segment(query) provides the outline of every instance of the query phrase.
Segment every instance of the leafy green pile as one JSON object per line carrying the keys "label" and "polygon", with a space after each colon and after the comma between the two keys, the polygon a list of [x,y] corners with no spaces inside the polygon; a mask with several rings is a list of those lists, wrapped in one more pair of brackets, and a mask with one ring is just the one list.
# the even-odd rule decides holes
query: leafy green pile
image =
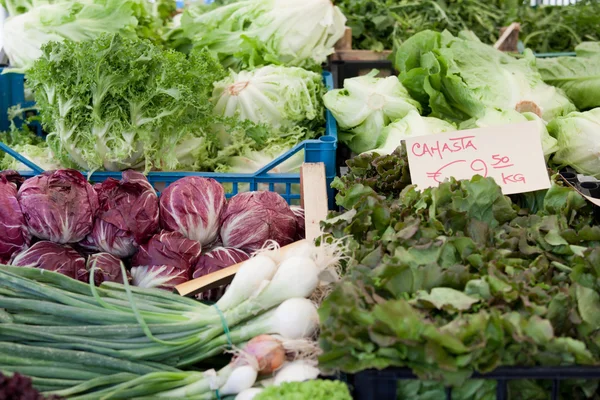
{"label": "leafy green pile", "polygon": [[397,1],[391,0],[341,0],[336,2],[348,19],[347,26],[352,28],[354,48],[380,51],[392,48],[393,40],[403,41],[418,32],[425,30],[449,30],[454,33],[464,30],[471,30],[479,37],[487,43],[492,43],[496,41],[498,36],[498,28],[506,23],[508,13],[504,10],[511,10],[511,3],[518,3],[513,0],[496,0],[489,2],[483,2],[476,0],[457,0],[441,1],[433,0],[420,2],[408,0]]}
{"label": "leafy green pile", "polygon": [[183,51],[192,48],[206,48],[216,55],[225,67],[238,70],[271,64],[311,68],[318,68],[334,50],[335,43],[343,36],[346,19],[340,10],[327,0],[290,0],[283,2],[272,0],[248,0],[246,1],[219,1],[219,7],[208,7],[203,4],[194,5],[186,10],[181,20],[181,26],[171,33],[172,44]]}
{"label": "leafy green pile", "polygon": [[572,51],[576,45],[585,40],[599,40],[600,4],[597,0],[584,0],[568,6],[544,6],[532,7],[529,1],[509,0],[498,0],[482,2],[477,0],[418,1],[406,0],[340,0],[336,2],[348,19],[347,26],[352,28],[354,48],[379,51],[392,48],[394,41],[402,42],[423,30],[447,30],[457,35],[461,30],[470,30],[485,43],[492,44],[498,40],[500,28],[514,22],[521,23],[521,38],[526,46],[539,53]]}
{"label": "leafy green pile", "polygon": [[574,4],[563,6],[544,6],[532,7],[527,3],[518,9],[517,16],[513,20],[521,23],[521,38],[525,47],[529,48],[538,53],[565,52],[572,52],[582,41],[600,41],[600,2],[596,0],[579,0]]}
{"label": "leafy green pile", "polygon": [[337,190],[336,203],[346,209],[351,209],[365,194],[369,195],[375,192],[389,199],[396,198],[406,186],[411,184],[410,175],[405,144],[397,148],[391,155],[380,155],[376,153],[364,153],[345,162],[349,168],[347,175],[335,178],[332,187]]}
{"label": "leafy green pile", "polygon": [[[461,384],[474,371],[487,372],[503,365],[541,365],[598,364],[600,360],[600,317],[600,226],[594,226],[591,206],[576,192],[555,182],[550,190],[512,199],[503,195],[493,179],[477,176],[468,181],[450,181],[420,192],[408,185],[397,197],[391,189],[387,198],[376,192],[380,186],[368,180],[374,168],[386,169],[397,176],[404,176],[402,155],[395,153],[400,158],[395,166],[387,159],[372,160],[370,166],[358,163],[367,173],[362,183],[338,182],[342,203],[349,210],[321,223],[326,232],[337,238],[346,238],[351,257],[346,266],[346,275],[321,306],[321,346],[325,353],[320,359],[321,367],[353,372],[369,368],[410,367],[421,379],[440,380],[447,384]],[[541,205],[535,213],[527,204]],[[594,381],[585,390],[595,390]]]}

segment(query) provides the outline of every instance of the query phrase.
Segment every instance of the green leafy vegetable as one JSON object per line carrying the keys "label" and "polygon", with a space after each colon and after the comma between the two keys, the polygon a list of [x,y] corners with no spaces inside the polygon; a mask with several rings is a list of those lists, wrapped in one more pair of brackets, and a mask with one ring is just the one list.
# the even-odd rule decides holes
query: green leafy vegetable
{"label": "green leafy vegetable", "polygon": [[598,156],[598,139],[595,137],[599,134],[600,122],[600,108],[596,108],[589,111],[580,113],[576,112],[554,120],[548,125],[548,129],[551,135],[557,138],[559,149],[552,160],[561,165],[568,165],[574,168],[579,172],[585,174],[600,177],[600,159]]}
{"label": "green leafy vegetable", "polygon": [[344,83],[344,88],[330,91],[324,95],[323,100],[326,106],[331,112],[344,132],[340,134],[341,141],[345,143],[356,153],[361,153],[376,148],[377,142],[382,129],[390,123],[404,117],[411,111],[420,111],[421,107],[419,103],[412,99],[406,90],[396,77],[376,78],[377,71],[375,70],[367,75],[346,79]]}
{"label": "green leafy vegetable", "polygon": [[396,198],[405,187],[411,183],[405,145],[401,145],[391,155],[380,155],[376,153],[365,153],[351,159],[346,162],[349,169],[347,174],[341,177],[336,177],[331,186],[339,192],[336,198],[337,204],[349,210],[360,200],[362,195],[376,193],[387,198]]}
{"label": "green leafy vegetable", "polygon": [[522,6],[518,9],[517,14],[513,20],[521,23],[521,38],[525,46],[539,53],[570,52],[583,41],[595,41],[600,40],[600,36],[597,29],[600,12],[600,3],[594,0],[581,0],[574,4],[553,6],[543,6],[531,7],[529,3],[524,2]]}
{"label": "green leafy vegetable", "polygon": [[382,154],[390,154],[400,145],[402,140],[412,137],[455,131],[457,127],[451,123],[445,121],[434,117],[422,117],[415,111],[410,111],[405,117],[392,123],[383,129],[377,140],[375,147],[371,152]]}
{"label": "green leafy vegetable", "polygon": [[208,10],[205,6],[193,7],[187,10],[181,20],[181,35],[195,48],[207,48],[219,57],[224,66],[235,70],[269,64],[279,64],[288,66],[311,67],[320,65],[333,50],[335,43],[343,36],[345,19],[341,11],[328,0],[292,1],[270,0],[249,0],[236,2]]}
{"label": "green leafy vegetable", "polygon": [[600,40],[600,36],[597,29],[600,12],[600,3],[595,0],[580,0],[571,4],[561,4],[556,6],[544,5],[531,6],[530,2],[514,0],[498,0],[483,2],[474,0],[421,1],[401,0],[341,0],[336,3],[348,18],[347,25],[352,28],[353,38],[353,48],[380,51],[393,48],[394,41],[403,42],[416,33],[425,30],[448,30],[455,35],[464,30],[470,30],[485,43],[494,44],[499,37],[499,30],[513,22],[520,23],[520,37],[525,46],[539,53],[571,51],[583,41]]}
{"label": "green leafy vegetable", "polygon": [[31,8],[17,5],[15,11],[25,13],[9,16],[3,25],[4,49],[12,67],[21,72],[28,70],[36,59],[42,56],[42,46],[49,42],[62,42],[63,40],[82,41],[92,40],[104,33],[122,33],[133,35],[138,21],[134,15],[135,0],[57,0],[35,2]]}
{"label": "green leafy vegetable", "polygon": [[413,36],[395,49],[395,66],[400,73],[399,78],[414,98],[420,101],[423,106],[431,110],[431,116],[458,122],[474,117],[478,118],[483,116],[487,107],[502,109],[514,109],[525,102],[532,102],[540,108],[543,119],[547,121],[576,109],[562,91],[544,83],[535,67],[535,61],[531,53],[520,59],[516,59],[504,53],[473,39],[467,35],[454,36],[447,32],[423,31]]}
{"label": "green leafy vegetable", "polygon": [[[386,158],[353,160],[352,179],[337,179],[338,202],[349,210],[332,216],[321,225],[332,237],[345,238],[350,257],[345,266],[346,275],[324,302],[320,310],[322,355],[319,364],[325,368],[354,372],[369,368],[409,367],[421,378],[461,386],[473,371],[487,372],[504,365],[563,365],[600,363],[600,348],[593,333],[599,324],[593,313],[599,301],[598,267],[600,258],[600,226],[593,226],[593,210],[580,195],[555,181],[551,189],[535,194],[543,200],[536,211],[520,207],[504,195],[492,179],[478,176],[466,181],[451,180],[420,192],[409,184],[399,194],[371,178],[376,166],[397,173],[405,167],[405,156],[401,149]],[[465,399],[478,394],[484,397],[492,389],[476,386],[464,393]],[[533,400],[539,392],[533,385],[527,392]],[[577,382],[577,390],[588,389]],[[421,395],[423,386],[412,392]]]}
{"label": "green leafy vegetable", "polygon": [[276,66],[265,66],[251,71],[231,72],[228,77],[215,83],[212,98],[215,114],[225,117],[237,117],[243,120],[249,120],[258,124],[265,124],[274,129],[289,128],[304,126],[311,128],[323,127],[325,120],[325,116],[322,99],[325,90],[321,75],[301,68]]}
{"label": "green leafy vegetable", "polygon": [[588,57],[592,56],[600,55],[600,42],[596,41],[590,42],[583,42],[577,46],[575,48],[576,55],[579,57]]}
{"label": "green leafy vegetable", "polygon": [[278,400],[282,399],[291,400],[304,400],[308,399],[315,400],[351,400],[352,398],[346,384],[340,381],[318,380],[311,380],[303,382],[287,382],[277,386],[269,386],[253,398],[256,400]]}
{"label": "green leafy vegetable", "polygon": [[511,22],[508,15],[515,2],[502,0],[483,3],[475,0],[451,0],[443,2],[435,1],[424,1],[420,2],[407,0],[398,1],[390,0],[341,0],[336,3],[348,18],[347,24],[352,30],[355,48],[379,51],[392,48],[393,40],[404,41],[417,32],[424,30],[443,30],[447,29],[454,33],[469,29],[487,43],[494,43],[498,37],[498,27]]}
{"label": "green leafy vegetable", "polygon": [[175,169],[185,155],[174,151],[178,144],[195,138],[197,143],[186,148],[186,152],[197,151],[213,142],[201,136],[208,135],[207,123],[214,121],[209,99],[213,82],[224,77],[225,72],[207,51],[195,51],[189,57],[173,51],[164,51],[147,41],[127,39],[118,35],[103,35],[97,39],[85,43],[67,42],[60,43],[52,42],[43,47],[43,57],[36,61],[28,76],[28,82],[32,85],[48,136],[48,144],[62,165],[72,165],[88,170],[106,169],[113,170],[141,167],[147,171],[152,168]]}

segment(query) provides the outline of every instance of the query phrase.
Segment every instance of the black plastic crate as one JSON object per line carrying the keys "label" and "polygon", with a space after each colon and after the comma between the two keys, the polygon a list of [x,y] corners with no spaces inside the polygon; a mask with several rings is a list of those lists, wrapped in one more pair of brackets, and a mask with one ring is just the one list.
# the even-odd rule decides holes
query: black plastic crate
{"label": "black plastic crate", "polygon": [[393,75],[397,75],[391,61],[387,60],[337,60],[331,60],[329,64],[329,69],[333,75],[335,84],[335,88],[342,88],[345,79],[364,75],[375,69],[379,70],[379,76],[384,77]]}
{"label": "black plastic crate", "polygon": [[[600,367],[575,366],[567,367],[501,367],[490,373],[484,374],[474,373],[470,379],[497,380],[496,395],[496,400],[508,400],[508,382],[512,380],[547,380],[552,382],[552,387],[547,399],[558,400],[561,381],[569,379],[600,379]],[[399,380],[413,380],[418,379],[409,368],[390,368],[383,370],[366,370],[352,376],[351,383],[353,387],[353,399],[358,400],[396,400],[397,386]],[[452,400],[452,388],[446,388],[446,400]],[[519,398],[513,396],[512,399]]]}

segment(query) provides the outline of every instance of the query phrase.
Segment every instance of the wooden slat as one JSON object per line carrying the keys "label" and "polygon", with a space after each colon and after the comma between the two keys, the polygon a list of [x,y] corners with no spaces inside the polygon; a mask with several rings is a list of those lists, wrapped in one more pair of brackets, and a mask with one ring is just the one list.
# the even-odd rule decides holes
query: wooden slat
{"label": "wooden slat", "polygon": [[320,235],[320,221],[325,220],[327,216],[328,209],[327,198],[327,190],[325,168],[324,163],[303,163],[301,170],[301,199],[305,214],[305,226],[306,228],[305,235],[307,239],[313,240]]}
{"label": "wooden slat", "polygon": [[387,60],[392,52],[391,50],[385,50],[381,52],[377,52],[369,50],[340,50],[333,53],[330,57],[332,61],[376,61]]}
{"label": "wooden slat", "polygon": [[346,27],[344,32],[344,36],[335,44],[335,50],[351,50],[352,48],[352,32],[351,28],[347,27]]}
{"label": "wooden slat", "polygon": [[500,29],[501,35],[497,42],[495,43],[493,47],[502,51],[511,52],[518,52],[517,46],[518,42],[518,38],[520,30],[520,23],[512,23],[507,27]]}

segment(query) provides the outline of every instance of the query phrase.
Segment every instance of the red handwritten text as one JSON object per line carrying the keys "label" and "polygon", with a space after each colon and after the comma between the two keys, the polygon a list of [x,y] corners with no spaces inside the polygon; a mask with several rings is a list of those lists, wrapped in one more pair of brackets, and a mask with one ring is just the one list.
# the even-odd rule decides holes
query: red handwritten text
{"label": "red handwritten text", "polygon": [[449,138],[447,142],[443,142],[437,141],[433,144],[421,143],[414,143],[411,150],[416,157],[421,157],[426,155],[434,158],[437,156],[443,160],[444,154],[451,153],[455,153],[470,149],[477,150],[477,149],[472,140],[475,136],[463,136],[465,137]]}
{"label": "red handwritten text", "polygon": [[513,164],[507,164],[510,162],[510,158],[506,156],[501,156],[497,154],[493,155],[492,156],[493,160],[497,162],[492,164],[493,168],[497,169],[506,168],[513,166],[515,165]]}
{"label": "red handwritten text", "polygon": [[519,173],[515,174],[510,174],[504,175],[506,174],[502,173],[502,179],[504,184],[517,183],[526,183],[526,179],[523,175]]}
{"label": "red handwritten text", "polygon": [[443,179],[439,181],[439,179],[442,175],[442,171],[446,168],[454,164],[466,162],[466,160],[456,160],[454,161],[444,165],[434,172],[427,172],[427,176],[428,178],[432,178],[435,182],[440,183],[442,183]]}
{"label": "red handwritten text", "polygon": [[487,177],[488,173],[488,168],[486,162],[480,159],[476,159],[471,162],[470,167],[473,171],[480,175],[484,177]]}

